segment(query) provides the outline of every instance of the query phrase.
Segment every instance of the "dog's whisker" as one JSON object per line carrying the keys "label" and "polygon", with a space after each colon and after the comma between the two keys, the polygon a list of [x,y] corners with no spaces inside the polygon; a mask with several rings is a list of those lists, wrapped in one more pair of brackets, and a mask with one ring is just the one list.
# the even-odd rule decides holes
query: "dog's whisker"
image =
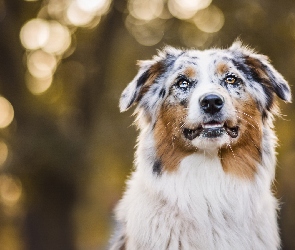
{"label": "dog's whisker", "polygon": [[246,116],[248,116],[250,118],[254,119],[252,116],[242,111],[235,109],[235,111],[243,114]]}
{"label": "dog's whisker", "polygon": [[258,125],[256,126],[245,119],[237,115],[237,119],[238,118],[244,121],[251,126],[256,129],[259,129],[260,131],[260,127]]}
{"label": "dog's whisker", "polygon": [[[244,112],[237,110],[234,111],[241,113],[242,115],[243,113],[243,115],[248,117],[252,119],[252,121],[256,124],[258,129],[260,130],[260,126],[255,120],[252,116]],[[246,119],[239,116],[238,115],[239,118],[244,120],[245,121],[249,123]]]}
{"label": "dog's whisker", "polygon": [[180,127],[181,130],[186,124],[185,121]]}
{"label": "dog's whisker", "polygon": [[232,148],[230,143],[227,144],[227,145],[229,148],[235,160],[236,160],[236,156]]}

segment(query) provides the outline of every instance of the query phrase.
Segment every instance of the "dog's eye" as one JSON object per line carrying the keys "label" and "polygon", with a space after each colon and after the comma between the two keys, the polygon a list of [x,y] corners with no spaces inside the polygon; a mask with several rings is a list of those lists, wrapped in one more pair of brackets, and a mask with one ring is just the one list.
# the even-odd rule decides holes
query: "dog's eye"
{"label": "dog's eye", "polygon": [[237,83],[237,79],[239,79],[234,75],[229,75],[225,77],[225,81],[228,85],[229,84],[233,85]]}
{"label": "dog's eye", "polygon": [[185,90],[189,88],[191,84],[187,79],[182,78],[178,80],[176,84],[177,87],[183,90]]}

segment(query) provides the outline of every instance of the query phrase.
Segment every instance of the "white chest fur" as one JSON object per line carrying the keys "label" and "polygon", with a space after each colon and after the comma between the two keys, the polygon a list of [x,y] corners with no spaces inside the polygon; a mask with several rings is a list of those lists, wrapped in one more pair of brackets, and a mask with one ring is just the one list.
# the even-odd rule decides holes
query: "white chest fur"
{"label": "white chest fur", "polygon": [[276,212],[276,201],[272,195],[269,186],[265,184],[259,173],[254,181],[241,180],[224,173],[218,156],[196,153],[183,159],[178,170],[171,173],[164,173],[160,176],[156,176],[151,173],[150,166],[139,166],[129,181],[127,190],[117,209],[117,216],[120,221],[126,223],[125,227],[127,239],[126,249],[145,249],[207,249],[278,249],[279,239],[277,231]]}

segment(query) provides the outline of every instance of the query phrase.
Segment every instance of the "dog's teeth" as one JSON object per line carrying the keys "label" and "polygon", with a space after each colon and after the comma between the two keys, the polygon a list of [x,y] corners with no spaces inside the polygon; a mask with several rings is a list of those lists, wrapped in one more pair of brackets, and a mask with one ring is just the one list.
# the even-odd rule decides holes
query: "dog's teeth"
{"label": "dog's teeth", "polygon": [[203,128],[218,128],[223,127],[223,124],[205,124],[204,123]]}

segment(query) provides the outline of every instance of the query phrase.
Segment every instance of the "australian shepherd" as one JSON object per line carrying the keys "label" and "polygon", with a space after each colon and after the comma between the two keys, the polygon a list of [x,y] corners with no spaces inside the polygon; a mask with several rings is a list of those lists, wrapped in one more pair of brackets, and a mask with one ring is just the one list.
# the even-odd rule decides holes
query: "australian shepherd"
{"label": "australian shepherd", "polygon": [[202,250],[272,250],[280,248],[280,240],[277,222],[277,213],[278,205],[271,188],[275,175],[276,155],[275,150],[277,141],[273,128],[273,118],[278,112],[276,96],[287,102],[291,101],[290,89],[285,79],[273,67],[266,56],[258,54],[237,41],[229,49],[191,50],[183,50],[167,47],[151,60],[139,62],[139,72],[123,92],[120,101],[120,109],[122,113],[136,103],[136,122],[140,130],[135,158],[135,169],[127,183],[127,188],[123,197],[116,209],[116,219],[119,225],[112,239],[111,250],[163,250],[167,249]]}

